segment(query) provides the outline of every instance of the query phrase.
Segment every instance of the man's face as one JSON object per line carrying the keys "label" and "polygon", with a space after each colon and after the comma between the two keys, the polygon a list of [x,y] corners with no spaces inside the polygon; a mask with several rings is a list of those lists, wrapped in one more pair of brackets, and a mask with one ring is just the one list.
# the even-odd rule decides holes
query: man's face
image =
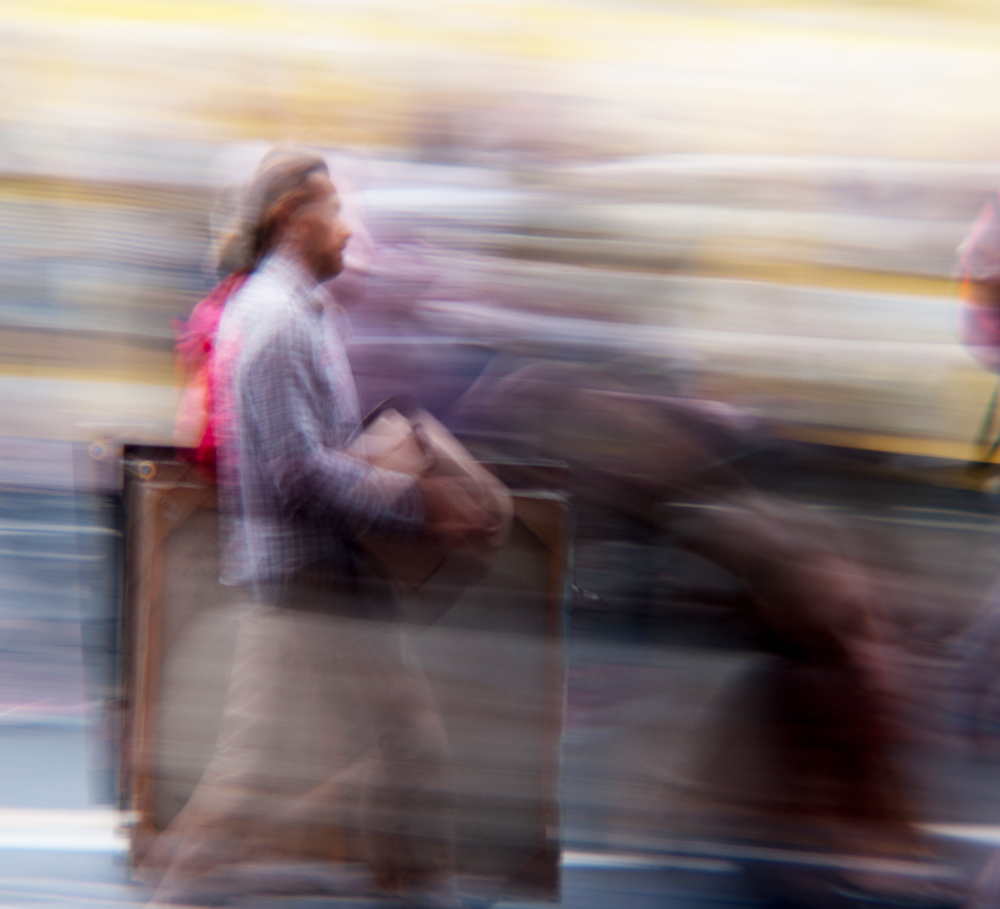
{"label": "man's face", "polygon": [[314,194],[313,200],[302,206],[295,215],[294,222],[297,238],[298,253],[317,282],[325,281],[340,273],[343,267],[343,252],[350,235],[340,216],[340,207],[335,188],[326,174],[314,173],[308,179],[307,184]]}

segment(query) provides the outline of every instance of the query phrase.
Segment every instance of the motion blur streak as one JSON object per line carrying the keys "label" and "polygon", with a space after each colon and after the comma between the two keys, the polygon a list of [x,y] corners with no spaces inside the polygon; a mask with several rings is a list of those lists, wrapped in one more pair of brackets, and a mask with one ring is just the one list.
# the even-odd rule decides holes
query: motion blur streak
{"label": "motion blur streak", "polygon": [[[116,861],[127,826],[134,860],[188,796],[212,747],[202,740],[220,712],[237,593],[214,585],[217,545],[207,506],[167,555],[188,560],[164,582],[163,598],[194,604],[143,638],[127,606],[136,590],[135,501],[122,492],[122,448],[128,489],[206,488],[167,453],[186,381],[173,347],[193,307],[217,284],[216,257],[259,159],[277,143],[318,149],[327,162],[351,237],[329,296],[351,311],[350,359],[365,411],[392,395],[409,394],[534,504],[571,502],[572,543],[564,561],[567,622],[542,620],[527,592],[555,538],[523,522],[487,600],[452,610],[412,636],[441,703],[476,691],[480,706],[450,728],[461,830],[512,829],[526,817],[525,772],[552,741],[521,738],[530,714],[562,747],[537,775],[558,783],[559,799],[527,824],[545,842],[537,866],[562,877],[562,901],[573,907],[678,903],[993,907],[1000,897],[998,533],[1000,480],[988,418],[996,371],[958,341],[957,325],[978,313],[1000,327],[1000,275],[960,273],[958,249],[1000,185],[1000,135],[993,112],[1000,75],[1000,10],[989,0],[201,0],[7,0],[0,7],[0,759],[0,896],[6,901],[142,903],[149,896]],[[136,653],[163,653],[165,687],[134,691]],[[135,718],[140,700],[162,750],[144,754]],[[156,818],[127,814],[144,785],[159,799]],[[241,886],[261,890],[287,879],[264,863]],[[321,892],[343,884],[313,869],[300,875]],[[310,846],[327,859],[357,857],[316,837]],[[177,631],[202,608],[198,643]],[[500,892],[460,880],[483,904]],[[497,846],[488,856],[498,869],[516,861]],[[162,526],[191,517],[178,505]]]}
{"label": "motion blur streak", "polygon": [[[840,442],[863,430],[877,447],[899,450],[899,439],[936,440],[939,453],[955,454],[973,433],[990,382],[952,342],[954,250],[995,181],[995,138],[981,114],[999,64],[992,47],[997,21],[973,3],[913,6],[709,3],[692,10],[645,4],[391,3],[8,3],[4,5],[6,97],[0,110],[5,341],[0,352],[5,373],[169,383],[169,318],[184,315],[207,282],[206,253],[216,188],[234,179],[225,149],[243,141],[292,140],[337,150],[374,218],[408,214],[409,234],[440,255],[438,280],[467,278],[453,293],[464,302],[598,318],[682,332],[672,365],[682,365],[691,392],[757,409],[798,437]],[[151,434],[171,420],[169,397],[84,386],[86,393],[55,390],[50,406],[17,414],[18,389],[3,398],[20,436],[69,438],[74,419],[144,423]]]}

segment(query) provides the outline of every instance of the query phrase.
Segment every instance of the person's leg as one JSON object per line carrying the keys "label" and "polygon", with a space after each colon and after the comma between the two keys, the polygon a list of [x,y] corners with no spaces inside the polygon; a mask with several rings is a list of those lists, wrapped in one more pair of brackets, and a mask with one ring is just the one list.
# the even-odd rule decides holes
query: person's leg
{"label": "person's leg", "polygon": [[339,738],[330,748],[334,755],[327,780],[307,797],[314,812],[323,806],[348,825],[347,837],[362,850],[379,884],[388,891],[403,895],[414,890],[451,891],[453,862],[449,767],[445,730],[428,683],[402,627],[394,620],[358,618],[354,608],[351,615],[330,618],[338,630],[330,636],[324,671],[317,676],[323,684],[323,712],[334,720],[328,726]]}
{"label": "person's leg", "polygon": [[287,816],[288,805],[323,779],[329,766],[320,744],[333,738],[321,726],[317,678],[318,652],[324,648],[313,617],[259,606],[242,616],[229,681],[221,730],[213,756],[191,798],[151,850],[145,864],[152,868],[166,868],[154,898],[158,902],[183,901],[209,887],[210,874],[219,867],[280,853],[291,837],[292,819]]}
{"label": "person's leg", "polygon": [[377,727],[377,764],[363,796],[363,822],[366,847],[377,878],[390,880],[400,890],[450,889],[454,865],[448,748],[444,726],[429,686],[404,633],[396,630],[394,639],[381,643],[386,658],[377,677],[373,673],[371,699]]}

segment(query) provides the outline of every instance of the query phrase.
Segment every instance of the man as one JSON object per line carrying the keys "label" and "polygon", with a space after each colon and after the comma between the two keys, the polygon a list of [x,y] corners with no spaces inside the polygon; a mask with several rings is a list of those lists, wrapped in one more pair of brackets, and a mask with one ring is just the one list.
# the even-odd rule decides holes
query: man
{"label": "man", "polygon": [[340,217],[338,198],[322,157],[292,150],[268,156],[249,187],[241,230],[225,248],[223,259],[250,277],[227,306],[218,332],[217,369],[220,501],[224,525],[224,579],[251,588],[255,603],[241,619],[223,721],[215,754],[193,795],[151,855],[151,864],[167,865],[156,901],[190,901],[219,881],[218,866],[289,853],[352,859],[358,839],[377,883],[416,905],[454,906],[449,822],[445,802],[447,760],[443,729],[427,685],[396,618],[391,587],[355,544],[359,534],[440,534],[456,540],[482,532],[489,522],[451,481],[424,481],[369,466],[342,451],[361,423],[360,404],[343,345],[320,284],[341,272],[348,233]]}

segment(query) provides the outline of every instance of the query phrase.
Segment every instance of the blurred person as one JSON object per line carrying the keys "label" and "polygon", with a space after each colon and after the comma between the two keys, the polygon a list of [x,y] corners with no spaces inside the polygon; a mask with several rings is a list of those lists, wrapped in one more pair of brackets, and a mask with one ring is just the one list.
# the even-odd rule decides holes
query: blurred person
{"label": "blurred person", "polygon": [[966,304],[963,310],[959,334],[962,342],[981,365],[992,372],[1000,373],[1000,195],[994,194],[982,211],[959,249],[960,295]]}
{"label": "blurred person", "polygon": [[447,751],[442,721],[400,622],[391,585],[355,544],[360,533],[376,531],[388,537],[427,533],[455,540],[477,535],[486,521],[448,480],[422,480],[372,467],[342,451],[362,422],[359,401],[335,317],[321,284],[341,273],[348,232],[340,216],[338,196],[321,156],[289,149],[265,157],[247,192],[242,227],[223,250],[223,260],[247,281],[225,303],[217,340],[220,504],[223,522],[223,577],[227,583],[247,585],[255,600],[240,620],[220,736],[213,756],[190,800],[151,850],[145,866],[164,870],[154,902],[189,902],[227,892],[235,869],[258,860],[311,857],[328,860],[354,859],[352,842],[363,840],[363,855],[379,888],[401,895],[409,905],[456,906],[447,789]]}
{"label": "blurred person", "polygon": [[[640,539],[643,524],[657,545],[668,544],[706,559],[740,581],[746,594],[739,599],[763,660],[751,674],[741,679],[714,725],[713,740],[690,785],[693,818],[713,835],[784,848],[876,858],[921,858],[927,851],[913,822],[911,797],[893,747],[904,733],[904,662],[874,576],[857,558],[838,527],[803,508],[759,492],[738,469],[740,456],[752,450],[751,424],[737,413],[710,403],[648,393],[599,367],[535,362],[498,377],[485,376],[463,400],[455,415],[470,429],[502,441],[508,453],[568,460],[576,508],[604,538],[623,516],[628,540]],[[811,869],[793,861],[786,864],[752,862],[745,868],[764,897],[784,905],[835,907],[867,900],[900,900],[902,905],[955,905],[957,897],[932,885],[885,875]]]}
{"label": "blurred person", "polygon": [[[224,238],[220,248],[216,250],[218,282],[209,295],[195,306],[187,320],[174,322],[175,336],[175,366],[183,388],[174,427],[174,444],[183,449],[192,448],[193,452],[183,454],[207,480],[215,481],[219,425],[221,407],[216,386],[224,382],[217,369],[215,350],[219,327],[226,304],[240,290],[248,275],[247,235],[254,227],[246,223]],[[340,219],[347,229],[348,238],[342,257],[341,270],[324,282],[327,305],[344,310],[358,306],[365,298],[367,282],[375,256],[374,242],[364,222],[362,210],[349,180],[342,174],[337,174],[335,188],[341,205]],[[244,222],[250,213],[243,213]]]}
{"label": "blurred person", "polygon": [[[987,203],[959,248],[959,295],[964,303],[961,312],[958,335],[961,341],[978,363],[991,372],[1000,374],[1000,194],[994,194]],[[1000,380],[988,403],[979,432],[975,441],[980,450],[978,460],[982,465],[991,462],[1000,445],[1000,436],[996,426],[1000,396]]]}
{"label": "blurred person", "polygon": [[[722,499],[715,508],[677,517],[671,524],[678,543],[733,573],[745,584],[760,647],[768,659],[739,683],[719,719],[714,739],[697,774],[696,790],[714,806],[720,832],[784,847],[883,858],[922,858],[928,853],[915,825],[910,799],[893,746],[902,733],[903,678],[901,661],[872,576],[850,552],[836,527],[796,506],[753,492]],[[883,873],[811,868],[777,862],[753,862],[745,869],[762,894],[783,904],[832,907],[882,900],[912,905],[958,905],[961,893],[932,883]]]}

